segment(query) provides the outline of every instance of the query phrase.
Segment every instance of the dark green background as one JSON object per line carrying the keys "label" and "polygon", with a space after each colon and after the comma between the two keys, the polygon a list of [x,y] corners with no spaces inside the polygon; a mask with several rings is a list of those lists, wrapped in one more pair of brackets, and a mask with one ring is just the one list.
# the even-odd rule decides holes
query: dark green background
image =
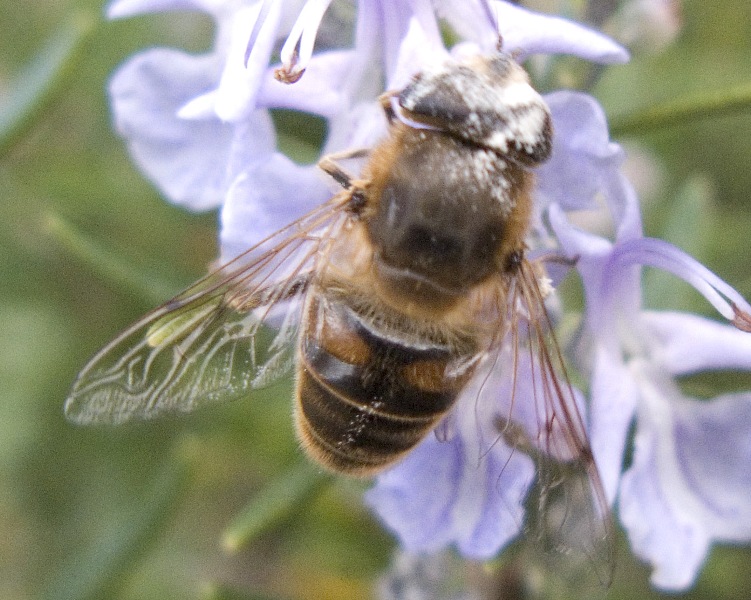
{"label": "dark green background", "polygon": [[[0,7],[0,105],[31,78],[23,72],[53,37],[67,28],[76,11],[90,18],[93,29],[66,78],[26,125],[0,144],[0,521],[0,597],[165,599],[239,597],[352,599],[366,593],[373,578],[387,567],[393,542],[360,504],[362,484],[336,480],[303,504],[300,514],[262,532],[246,549],[230,554],[221,547],[224,529],[265,484],[300,460],[289,417],[291,384],[281,384],[249,401],[202,411],[194,415],[108,429],[76,428],[64,421],[61,407],[72,379],[91,353],[137,316],[200,276],[216,253],[216,214],[192,215],[167,205],[136,170],[111,128],[104,86],[111,71],[130,54],[156,43],[199,51],[211,44],[211,21],[192,15],[156,15],[113,23],[103,22],[98,2],[1,2]],[[749,262],[751,167],[751,109],[650,131],[633,132],[623,140],[647,150],[661,163],[663,177],[645,209],[649,234],[666,236],[688,250],[751,298],[751,266]],[[628,65],[608,69],[594,91],[613,118],[672,99],[749,82],[751,63],[751,12],[743,2],[685,2],[685,29],[679,41],[662,54],[638,56]],[[751,587],[751,553],[745,549],[716,547],[694,590],[686,598],[746,598]],[[625,546],[620,551],[616,580],[607,598],[649,598],[648,571],[634,562]],[[657,278],[650,281],[654,304],[708,310],[697,296],[669,297],[658,290],[684,289]],[[311,141],[283,141],[311,159]],[[687,384],[704,391],[708,382],[701,380]]]}

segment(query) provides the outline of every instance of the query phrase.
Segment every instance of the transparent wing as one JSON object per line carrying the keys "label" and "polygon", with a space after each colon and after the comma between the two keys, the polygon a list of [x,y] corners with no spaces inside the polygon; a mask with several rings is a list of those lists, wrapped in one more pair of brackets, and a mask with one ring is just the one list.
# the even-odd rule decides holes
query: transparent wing
{"label": "transparent wing", "polygon": [[[80,424],[103,423],[116,424],[132,419],[147,419],[168,411],[190,411],[205,404],[239,398],[252,389],[265,386],[289,371],[294,362],[295,343],[302,300],[330,246],[349,216],[343,209],[347,200],[340,194],[199,281],[189,288],[131,325],[95,355],[78,375],[65,405],[66,418]],[[272,324],[277,332],[264,328],[263,324]]]}
{"label": "transparent wing", "polygon": [[[537,481],[527,501],[526,535],[541,552],[548,568],[580,587],[593,583],[601,589],[611,583],[615,561],[615,542],[612,521],[604,490],[589,442],[582,414],[584,407],[583,399],[570,384],[545,306],[536,265],[523,260],[511,291],[512,320],[510,333],[514,355],[514,396],[520,387],[519,378],[527,377],[531,388],[530,397],[515,397],[512,402],[513,409],[506,418],[499,418],[497,425],[505,440],[519,451],[527,453],[537,464]],[[527,411],[518,421],[516,413]]]}

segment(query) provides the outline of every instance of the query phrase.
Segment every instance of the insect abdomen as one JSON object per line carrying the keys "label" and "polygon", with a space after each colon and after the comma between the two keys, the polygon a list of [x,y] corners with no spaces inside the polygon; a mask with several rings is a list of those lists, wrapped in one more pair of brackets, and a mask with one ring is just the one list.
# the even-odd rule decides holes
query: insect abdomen
{"label": "insect abdomen", "polygon": [[311,299],[305,331],[302,335],[296,395],[296,421],[298,434],[306,451],[324,466],[338,472],[363,476],[375,473],[390,465],[415,446],[434,428],[454,403],[469,374],[446,376],[446,369],[457,356],[447,348],[411,348],[375,333],[354,317],[350,307],[318,298]]}

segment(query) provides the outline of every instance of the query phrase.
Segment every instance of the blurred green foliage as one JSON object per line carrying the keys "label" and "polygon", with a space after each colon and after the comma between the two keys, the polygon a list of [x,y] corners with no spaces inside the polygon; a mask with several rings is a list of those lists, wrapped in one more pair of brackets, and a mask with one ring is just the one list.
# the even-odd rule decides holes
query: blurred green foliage
{"label": "blurred green foliage", "polygon": [[[362,483],[321,478],[313,467],[302,466],[289,418],[291,382],[257,394],[253,401],[201,411],[194,415],[114,428],[76,428],[63,419],[62,404],[72,379],[91,353],[141,313],[202,274],[216,253],[216,214],[191,215],[168,205],[135,169],[111,127],[105,91],[108,74],[131,53],[156,44],[201,51],[211,46],[211,22],[197,15],[165,14],[107,23],[100,3],[91,1],[0,2],[0,323],[0,597],[65,599],[318,598],[366,598],[373,579],[386,568],[393,542],[361,505]],[[661,126],[628,129],[622,140],[649,152],[662,167],[660,184],[645,193],[647,229],[680,244],[751,298],[751,272],[747,250],[751,229],[748,195],[751,190],[751,109]],[[607,69],[595,90],[610,115],[621,117],[687,96],[748,84],[751,71],[751,11],[738,9],[738,2],[685,2],[685,30],[679,41],[662,54],[637,56],[630,65]],[[716,548],[689,599],[746,598],[751,585],[748,549]],[[623,546],[610,598],[652,598],[647,572]],[[706,310],[692,293],[678,298],[679,307]],[[289,151],[309,152],[307,142],[281,136]],[[266,513],[243,512],[247,504]]]}

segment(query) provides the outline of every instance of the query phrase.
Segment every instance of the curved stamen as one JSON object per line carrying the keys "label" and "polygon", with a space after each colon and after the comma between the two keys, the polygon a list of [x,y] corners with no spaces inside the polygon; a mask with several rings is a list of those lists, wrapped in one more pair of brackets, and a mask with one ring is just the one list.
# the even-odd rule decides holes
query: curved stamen
{"label": "curved stamen", "polygon": [[650,266],[667,271],[689,283],[711,303],[717,311],[735,326],[745,331],[751,331],[751,305],[732,287],[703,265],[676,247],[662,240],[651,238],[641,238],[624,242],[616,247],[609,261],[610,265],[606,271],[609,275],[609,279],[616,277],[619,270],[632,265],[641,265]]}
{"label": "curved stamen", "polygon": [[302,76],[312,56],[316,35],[323,16],[332,0],[308,0],[303,7],[289,34],[280,54],[282,66],[275,71],[275,78],[284,83],[293,83],[299,80]]}
{"label": "curved stamen", "polygon": [[265,23],[272,6],[272,5],[279,0],[263,0],[262,4],[249,37],[244,57],[245,66],[247,67],[250,57],[255,46],[256,42]]}
{"label": "curved stamen", "polygon": [[486,17],[490,23],[491,27],[494,31],[498,32],[499,38],[499,46],[498,50],[501,50],[500,43],[500,31],[496,12],[492,8],[489,0],[480,0],[480,4]]}

